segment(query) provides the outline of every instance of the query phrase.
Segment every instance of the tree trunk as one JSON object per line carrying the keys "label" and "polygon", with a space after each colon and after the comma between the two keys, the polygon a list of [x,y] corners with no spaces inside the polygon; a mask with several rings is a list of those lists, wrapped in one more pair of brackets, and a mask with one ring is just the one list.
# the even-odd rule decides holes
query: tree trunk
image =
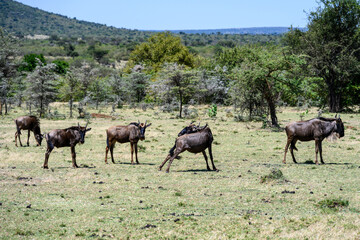
{"label": "tree trunk", "polygon": [[329,111],[333,113],[336,113],[341,111],[342,110],[341,101],[341,94],[337,92],[336,93],[335,87],[331,86],[330,88],[329,86]]}
{"label": "tree trunk", "polygon": [[43,100],[41,97],[40,102],[40,118],[43,117],[44,112],[43,107]]}
{"label": "tree trunk", "polygon": [[274,101],[271,99],[266,100],[268,101],[269,111],[270,109],[270,114],[271,118],[272,126],[277,127],[279,127],[277,118],[276,113],[276,109]]}
{"label": "tree trunk", "polygon": [[179,91],[180,105],[180,114],[179,115],[181,119],[182,117],[182,106],[183,104],[182,99],[183,101],[182,97],[182,93],[183,92]]}
{"label": "tree trunk", "polygon": [[5,115],[9,114],[8,113],[8,107],[6,98],[4,102],[5,108]]}
{"label": "tree trunk", "polygon": [[73,117],[72,113],[73,107],[73,99],[70,99],[69,103],[70,107],[70,118],[72,118]]}

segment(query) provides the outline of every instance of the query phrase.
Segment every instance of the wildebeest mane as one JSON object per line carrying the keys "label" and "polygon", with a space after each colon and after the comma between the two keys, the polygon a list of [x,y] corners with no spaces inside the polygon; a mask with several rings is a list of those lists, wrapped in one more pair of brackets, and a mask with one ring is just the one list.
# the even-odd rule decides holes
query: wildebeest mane
{"label": "wildebeest mane", "polygon": [[72,126],[70,127],[65,129],[63,129],[67,131],[68,130],[79,130],[79,127],[77,126]]}

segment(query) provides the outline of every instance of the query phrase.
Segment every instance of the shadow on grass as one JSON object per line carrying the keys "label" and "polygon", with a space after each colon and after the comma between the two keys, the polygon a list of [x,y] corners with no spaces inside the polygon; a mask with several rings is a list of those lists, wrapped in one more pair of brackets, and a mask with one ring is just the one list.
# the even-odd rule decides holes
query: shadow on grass
{"label": "shadow on grass", "polygon": [[[128,165],[132,165],[131,162],[118,162],[112,163],[112,162],[108,164],[115,164]],[[157,164],[151,163],[142,163],[136,164],[137,163],[133,164],[134,166],[139,165],[155,165]]]}
{"label": "shadow on grass", "polygon": [[[325,164],[321,164],[320,162],[319,166],[322,165],[355,165],[352,163],[326,163],[325,161]],[[314,162],[310,160],[303,162],[299,162],[296,164],[305,165],[315,165],[315,162]]]}
{"label": "shadow on grass", "polygon": [[216,171],[204,169],[191,169],[189,170],[184,170],[174,171],[177,172],[218,172]]}

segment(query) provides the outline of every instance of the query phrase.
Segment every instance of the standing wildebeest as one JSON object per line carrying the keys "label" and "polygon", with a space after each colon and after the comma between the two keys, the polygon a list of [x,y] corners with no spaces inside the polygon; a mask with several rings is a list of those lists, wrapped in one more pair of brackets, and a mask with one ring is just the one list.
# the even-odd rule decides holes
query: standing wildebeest
{"label": "standing wildebeest", "polygon": [[81,127],[78,123],[78,126],[75,126],[64,129],[57,129],[53,130],[46,134],[45,139],[46,137],[47,145],[47,150],[45,156],[45,161],[43,167],[43,168],[47,169],[48,167],[48,162],[49,156],[54,147],[60,148],[61,147],[71,147],[72,160],[72,164],[74,168],[78,168],[78,165],[76,163],[76,157],[75,148],[76,144],[80,142],[82,144],[83,144],[85,140],[85,136],[86,132],[91,130],[91,128],[86,129],[86,128],[88,124],[87,123],[85,127]]}
{"label": "standing wildebeest", "polygon": [[17,137],[19,137],[20,146],[22,146],[21,139],[20,140],[21,130],[28,130],[28,133],[27,146],[29,146],[29,143],[30,131],[33,131],[38,146],[40,146],[42,141],[43,137],[40,130],[40,124],[39,119],[35,116],[22,116],[15,119],[16,128],[17,130],[15,134],[15,144],[17,148]]}
{"label": "standing wildebeest", "polygon": [[217,171],[213,161],[212,150],[213,135],[210,129],[207,124],[198,131],[198,132],[187,134],[181,136],[176,139],[176,147],[175,151],[173,155],[169,154],[159,167],[160,171],[167,161],[170,160],[166,172],[169,172],[170,167],[174,159],[181,153],[185,151],[188,151],[192,153],[197,153],[202,152],[206,162],[207,166],[207,170],[211,170],[208,164],[208,159],[205,151],[208,147],[210,158],[212,163],[213,171]]}
{"label": "standing wildebeest", "polygon": [[312,119],[305,121],[300,121],[291,123],[286,126],[287,142],[285,149],[283,164],[287,163],[286,162],[286,156],[289,145],[290,145],[290,150],[294,163],[297,163],[293,152],[294,148],[296,150],[298,149],[294,146],[298,140],[303,141],[308,141],[315,140],[315,150],[316,154],[315,163],[318,164],[318,159],[317,155],[319,151],[320,154],[321,163],[325,164],[322,157],[322,143],[323,139],[328,137],[335,133],[338,138],[344,137],[344,126],[340,117],[336,118],[337,114],[334,118],[325,118],[321,117]]}
{"label": "standing wildebeest", "polygon": [[133,158],[134,148],[135,152],[136,163],[139,164],[137,153],[138,151],[137,144],[139,140],[145,140],[145,134],[146,128],[152,124],[146,124],[147,120],[145,123],[139,123],[133,122],[128,125],[124,126],[119,125],[110,127],[106,132],[107,136],[106,142],[107,144],[106,148],[105,163],[107,163],[107,159],[108,151],[110,150],[112,162],[114,163],[113,152],[114,147],[116,142],[123,143],[130,142],[131,148],[131,164],[134,164]]}

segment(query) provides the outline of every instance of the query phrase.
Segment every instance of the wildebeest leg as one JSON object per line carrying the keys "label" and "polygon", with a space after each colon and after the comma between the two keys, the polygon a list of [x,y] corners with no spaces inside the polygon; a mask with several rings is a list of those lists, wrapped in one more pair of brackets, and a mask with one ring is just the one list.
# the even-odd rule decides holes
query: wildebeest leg
{"label": "wildebeest leg", "polygon": [[138,147],[136,141],[134,144],[135,149],[135,153],[136,163],[139,164],[137,153],[138,153]]}
{"label": "wildebeest leg", "polygon": [[178,151],[176,148],[174,155],[170,158],[167,170],[166,171],[168,174],[169,172],[169,170],[172,163],[175,158],[182,152],[184,151]]}
{"label": "wildebeest leg", "polygon": [[71,146],[72,161],[72,165],[74,168],[78,168],[78,165],[76,163],[76,157],[75,146]]}
{"label": "wildebeest leg", "polygon": [[30,130],[28,130],[28,137],[27,142],[27,146],[29,146],[29,142],[30,134]]}
{"label": "wildebeest leg", "polygon": [[297,141],[298,140],[293,140],[291,141],[290,150],[292,157],[294,163],[298,163],[297,162],[294,155],[293,151],[294,149],[297,150],[297,147],[296,149],[295,145]]}
{"label": "wildebeest leg", "polygon": [[293,139],[288,139],[285,147],[285,151],[284,156],[283,163],[286,164],[286,157],[289,146],[292,140]]}
{"label": "wildebeest leg", "polygon": [[131,164],[133,165],[134,164],[133,160],[133,156],[134,150],[133,142],[130,142],[131,148]]}
{"label": "wildebeest leg", "polygon": [[21,133],[16,132],[15,135],[15,144],[17,148],[17,136],[19,138],[20,146],[22,146],[21,140],[20,137]]}
{"label": "wildebeest leg", "polygon": [[204,157],[206,162],[208,172],[209,171],[211,170],[208,164],[208,159],[205,151],[202,151]]}
{"label": "wildebeest leg", "polygon": [[318,158],[319,144],[319,140],[316,140],[315,138],[315,164],[318,165],[319,163],[318,162]]}
{"label": "wildebeest leg", "polygon": [[214,171],[218,171],[219,170],[215,167],[213,159],[212,151],[212,147],[211,144],[208,148],[209,153],[212,164],[212,166]]}
{"label": "wildebeest leg", "polygon": [[161,171],[162,168],[165,164],[171,157],[171,156],[169,153],[168,156],[166,158],[159,167],[159,171]]}
{"label": "wildebeest leg", "polygon": [[110,148],[108,146],[106,147],[105,160],[106,165],[108,162],[107,163],[107,158],[108,152]]}
{"label": "wildebeest leg", "polygon": [[110,146],[110,151],[112,162],[115,163],[113,155],[114,146],[116,146],[114,144]]}
{"label": "wildebeest leg", "polygon": [[43,167],[44,169],[48,169],[48,162],[49,156],[54,147],[48,145],[47,151],[46,151],[45,155],[45,159]]}
{"label": "wildebeest leg", "polygon": [[322,164],[325,164],[323,160],[322,153],[322,141],[319,141],[319,147],[320,159]]}

